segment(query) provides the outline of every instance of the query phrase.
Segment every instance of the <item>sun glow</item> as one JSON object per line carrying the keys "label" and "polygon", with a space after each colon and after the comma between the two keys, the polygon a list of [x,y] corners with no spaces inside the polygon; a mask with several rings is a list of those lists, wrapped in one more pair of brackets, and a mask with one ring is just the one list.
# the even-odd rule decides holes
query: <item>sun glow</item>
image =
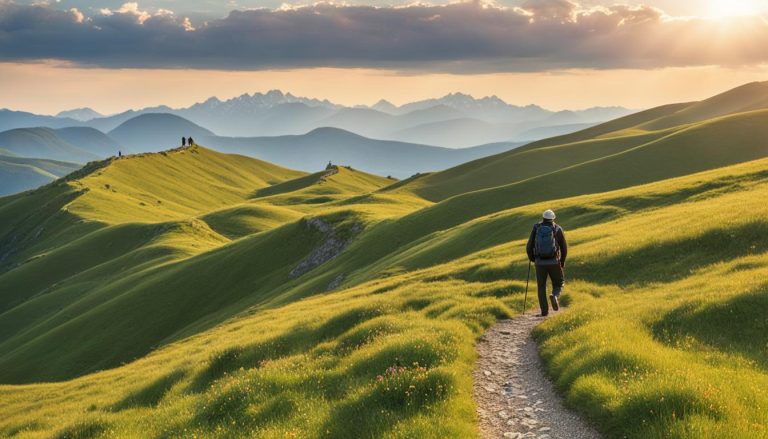
{"label": "sun glow", "polygon": [[709,5],[708,16],[715,18],[722,18],[738,16],[747,16],[758,15],[761,11],[764,2],[756,0],[710,0]]}

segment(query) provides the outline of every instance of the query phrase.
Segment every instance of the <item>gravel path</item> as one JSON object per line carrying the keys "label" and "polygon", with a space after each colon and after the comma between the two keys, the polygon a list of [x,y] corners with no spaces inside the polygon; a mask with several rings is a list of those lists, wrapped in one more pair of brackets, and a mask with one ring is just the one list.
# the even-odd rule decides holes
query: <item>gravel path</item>
{"label": "gravel path", "polygon": [[501,321],[484,334],[477,346],[479,357],[474,374],[474,397],[477,402],[482,437],[488,439],[521,438],[556,439],[577,439],[600,438],[599,434],[576,413],[564,407],[561,399],[555,392],[551,383],[544,374],[536,345],[531,336],[531,329],[543,320],[533,314],[526,314],[510,320]]}

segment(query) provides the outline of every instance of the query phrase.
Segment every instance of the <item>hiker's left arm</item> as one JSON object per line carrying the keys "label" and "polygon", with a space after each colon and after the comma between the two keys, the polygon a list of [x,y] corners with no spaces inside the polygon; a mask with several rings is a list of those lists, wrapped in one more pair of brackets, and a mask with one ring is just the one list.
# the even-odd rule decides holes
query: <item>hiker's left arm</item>
{"label": "hiker's left arm", "polygon": [[560,248],[561,254],[560,263],[564,267],[567,256],[568,248],[563,228],[559,228],[559,232],[557,236],[558,244]]}

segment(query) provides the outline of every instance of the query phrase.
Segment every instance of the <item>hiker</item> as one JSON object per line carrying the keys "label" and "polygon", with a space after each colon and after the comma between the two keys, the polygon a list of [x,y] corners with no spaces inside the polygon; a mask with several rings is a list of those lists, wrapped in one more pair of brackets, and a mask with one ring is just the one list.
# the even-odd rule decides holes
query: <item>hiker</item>
{"label": "hiker", "polygon": [[567,244],[563,229],[554,222],[556,215],[552,210],[546,210],[543,214],[543,218],[541,222],[534,225],[526,247],[529,260],[535,264],[538,292],[538,296],[542,317],[547,316],[549,311],[546,294],[547,290],[547,277],[551,279],[553,290],[549,297],[553,310],[559,310],[559,300],[564,284],[564,268],[567,255]]}
{"label": "hiker", "polygon": [[180,138],[182,139],[182,143],[181,141],[182,145],[180,146],[185,147],[186,145],[186,138],[184,137]]}
{"label": "hiker", "polygon": [[188,146],[192,146],[194,145],[194,141],[192,137],[190,136],[188,139]]}
{"label": "hiker", "polygon": [[118,158],[121,158],[122,156],[122,154],[120,150],[118,152]]}

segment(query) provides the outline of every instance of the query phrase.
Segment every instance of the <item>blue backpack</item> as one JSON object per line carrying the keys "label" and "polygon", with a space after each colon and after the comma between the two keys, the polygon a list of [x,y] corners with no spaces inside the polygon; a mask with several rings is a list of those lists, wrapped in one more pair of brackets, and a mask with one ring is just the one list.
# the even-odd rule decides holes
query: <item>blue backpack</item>
{"label": "blue backpack", "polygon": [[558,247],[556,238],[557,226],[549,223],[542,223],[537,226],[535,238],[534,251],[537,258],[544,259],[553,259],[557,257]]}

